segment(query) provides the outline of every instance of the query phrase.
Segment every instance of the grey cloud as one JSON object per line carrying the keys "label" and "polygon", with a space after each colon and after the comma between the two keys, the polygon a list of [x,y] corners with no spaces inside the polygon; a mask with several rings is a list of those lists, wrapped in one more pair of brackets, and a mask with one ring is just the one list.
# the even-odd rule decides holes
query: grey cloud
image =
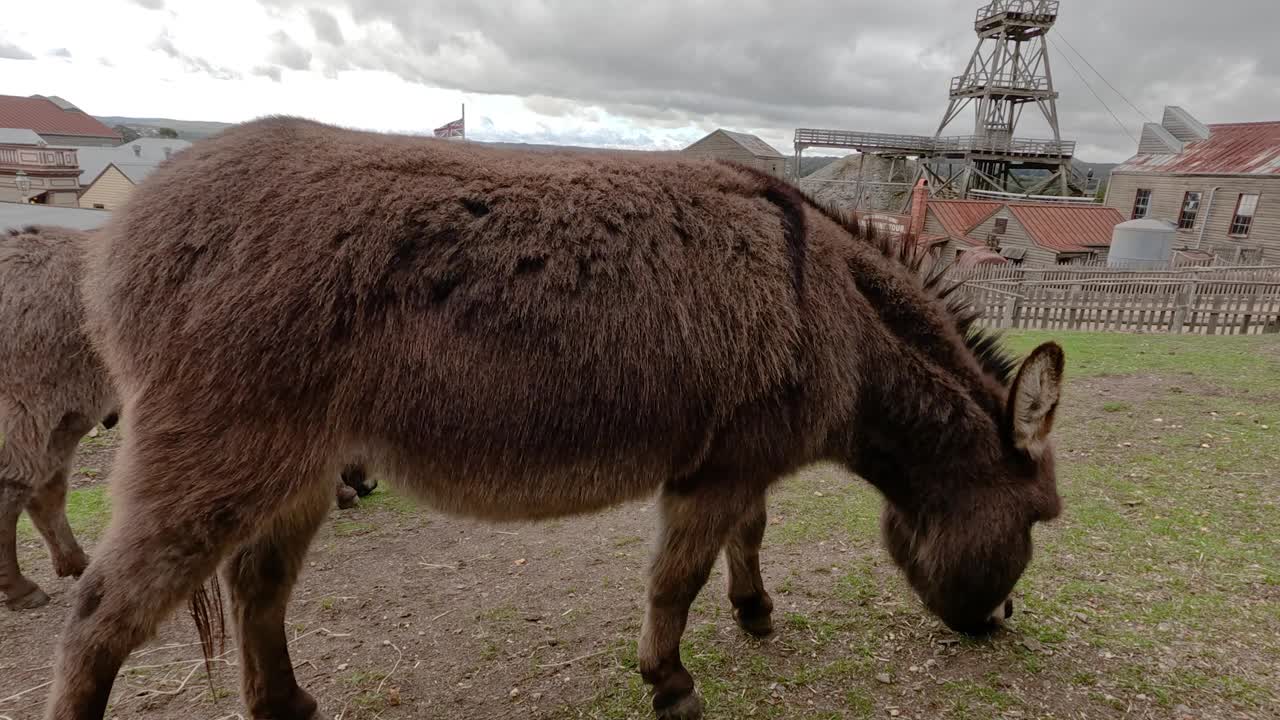
{"label": "grey cloud", "polygon": [[71,52],[66,48],[57,48],[49,51],[50,56],[66,58],[71,58],[72,56]]}
{"label": "grey cloud", "polygon": [[34,60],[35,56],[14,44],[0,40],[0,59],[27,60]]}
{"label": "grey cloud", "polygon": [[253,74],[259,76],[267,77],[277,83],[281,82],[282,78],[281,69],[276,66],[259,66],[254,68]]}
{"label": "grey cloud", "polygon": [[654,138],[641,131],[622,132],[600,127],[593,127],[569,130],[559,130],[544,126],[532,131],[516,131],[502,127],[489,117],[482,117],[475,127],[468,128],[467,134],[468,138],[484,142],[507,142],[536,144],[575,145],[589,147],[612,148],[652,148],[655,144]]}
{"label": "grey cloud", "polygon": [[152,10],[162,10],[165,6],[164,0],[132,0],[138,5],[144,8]]}
{"label": "grey cloud", "polygon": [[243,77],[240,73],[230,68],[214,65],[204,58],[188,55],[180,51],[174,44],[166,32],[161,34],[152,44],[151,48],[162,52],[172,58],[179,60],[183,65],[185,71],[191,73],[203,73],[220,80],[233,80]]}
{"label": "grey cloud", "polygon": [[340,27],[332,14],[322,9],[310,8],[307,14],[317,38],[331,45],[339,46],[345,43]]}
{"label": "grey cloud", "polygon": [[173,58],[178,58],[182,57],[181,53],[176,48],[167,34],[162,34],[152,43],[151,48],[158,50]]}
{"label": "grey cloud", "polygon": [[[361,28],[384,22],[396,28],[400,41],[374,43],[349,32],[340,53],[355,68],[388,70],[414,82],[475,92],[560,99],[561,105],[531,99],[550,115],[567,115],[575,102],[642,120],[684,120],[705,126],[738,122],[743,127],[776,128],[785,144],[795,126],[821,126],[889,132],[933,133],[946,108],[949,78],[960,73],[976,43],[972,17],[981,0],[918,0],[911,4],[878,0],[794,0],[789,4],[710,0],[687,6],[674,0],[602,0],[588,4],[567,0],[547,0],[503,6],[461,0],[330,0],[329,6],[343,5]],[[1280,4],[1270,0],[1235,0],[1230,12],[1210,13],[1192,0],[1147,0],[1122,4],[1106,0],[1077,0],[1062,5],[1058,26],[1049,40],[1064,135],[1113,160],[1131,154],[1143,119],[1089,68],[1067,41],[1149,117],[1157,117],[1165,104],[1182,104],[1207,123],[1280,118],[1280,46],[1271,39],[1280,20]],[[972,115],[966,112],[950,129],[958,134],[970,131]],[[1119,117],[1122,130],[1085,85],[1086,80]],[[261,0],[281,8],[298,5],[302,0]],[[1028,122],[1025,134],[1042,134],[1043,123]]]}
{"label": "grey cloud", "polygon": [[269,58],[272,62],[293,70],[309,70],[312,53],[292,39],[285,31],[278,31],[271,36],[274,47]]}

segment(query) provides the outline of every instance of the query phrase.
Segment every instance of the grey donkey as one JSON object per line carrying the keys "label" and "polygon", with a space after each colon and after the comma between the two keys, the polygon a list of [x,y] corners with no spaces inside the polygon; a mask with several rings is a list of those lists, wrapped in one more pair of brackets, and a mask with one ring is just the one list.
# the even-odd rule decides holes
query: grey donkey
{"label": "grey donkey", "polygon": [[64,511],[71,462],[81,438],[100,422],[113,426],[118,416],[119,403],[107,371],[82,330],[83,316],[79,290],[85,233],[61,228],[30,227],[0,235],[0,392],[0,570],[0,589],[10,610],[37,608],[49,601],[48,594],[21,573],[16,557],[16,524],[24,509],[47,543],[58,576],[80,576],[88,559],[74,537]]}
{"label": "grey donkey", "polygon": [[[109,429],[119,421],[119,403],[108,373],[84,331],[80,291],[83,250],[91,234],[62,227],[33,226],[0,234],[0,385],[0,529],[0,589],[10,610],[32,609],[47,604],[50,596],[21,572],[16,555],[16,529],[19,515],[26,510],[48,545],[56,573],[61,577],[79,576],[89,561],[67,522],[65,507],[71,463],[81,439],[99,423]],[[351,508],[378,486],[360,463],[346,464],[335,487],[338,507]]]}

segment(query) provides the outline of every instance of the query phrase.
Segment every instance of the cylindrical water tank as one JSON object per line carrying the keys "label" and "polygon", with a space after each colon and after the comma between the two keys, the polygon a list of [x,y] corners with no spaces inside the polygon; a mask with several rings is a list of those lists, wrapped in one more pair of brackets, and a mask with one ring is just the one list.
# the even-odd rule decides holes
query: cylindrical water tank
{"label": "cylindrical water tank", "polygon": [[1177,233],[1174,225],[1164,221],[1148,218],[1123,222],[1114,227],[1112,241],[1108,255],[1107,267],[1138,270],[1150,270],[1168,267],[1172,259],[1172,253]]}

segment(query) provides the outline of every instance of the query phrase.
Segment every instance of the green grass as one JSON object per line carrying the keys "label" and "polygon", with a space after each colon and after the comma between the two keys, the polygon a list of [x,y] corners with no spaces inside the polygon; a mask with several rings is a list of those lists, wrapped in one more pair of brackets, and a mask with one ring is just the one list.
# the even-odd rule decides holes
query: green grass
{"label": "green grass", "polygon": [[1067,359],[1068,377],[1084,377],[1146,373],[1183,374],[1199,377],[1237,389],[1257,389],[1259,382],[1275,378],[1277,361],[1277,340],[1272,336],[1223,336],[1211,337],[1113,333],[1097,333],[1046,331],[1019,331],[1006,334],[1006,346],[1022,357],[1041,342],[1054,340],[1063,345]]}
{"label": "green grass", "polygon": [[[66,511],[69,523],[78,537],[89,541],[96,540],[105,528],[110,518],[110,504],[105,485],[96,485],[68,492]],[[18,539],[23,542],[35,540],[40,537],[25,514],[18,520]]]}

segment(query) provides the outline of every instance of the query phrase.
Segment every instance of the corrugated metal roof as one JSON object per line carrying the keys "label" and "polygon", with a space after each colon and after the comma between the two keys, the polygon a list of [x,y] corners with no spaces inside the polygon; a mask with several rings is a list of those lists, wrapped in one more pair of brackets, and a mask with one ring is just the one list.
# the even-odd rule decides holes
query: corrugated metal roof
{"label": "corrugated metal roof", "polygon": [[1280,121],[1266,122],[1209,125],[1210,139],[1187,143],[1180,154],[1138,154],[1116,167],[1112,172],[1142,172],[1215,175],[1230,174],[1280,175]]}
{"label": "corrugated metal roof", "polygon": [[1012,215],[1026,230],[1032,241],[1043,248],[1059,252],[1083,252],[1092,246],[1110,246],[1114,227],[1125,220],[1124,216],[1116,209],[1100,206],[1078,206],[1049,203],[1010,203],[1008,207]]}
{"label": "corrugated metal roof", "polygon": [[757,157],[763,157],[781,159],[785,159],[784,155],[758,137],[750,134],[725,130],[720,131]]}
{"label": "corrugated metal roof", "polygon": [[25,128],[42,135],[53,135],[121,139],[119,134],[96,119],[79,110],[64,110],[48,98],[0,95],[0,127]]}
{"label": "corrugated metal roof", "polygon": [[989,201],[951,200],[932,200],[928,202],[928,210],[933,213],[951,237],[973,244],[984,244],[980,241],[969,238],[967,234],[1002,207],[1002,203]]}
{"label": "corrugated metal roof", "polygon": [[0,127],[0,144],[23,145],[40,145],[45,144],[38,134],[29,129]]}
{"label": "corrugated metal roof", "polygon": [[[82,186],[87,186],[95,180],[107,166],[113,164],[136,184],[153,169],[166,159],[164,148],[169,147],[174,155],[192,144],[188,141],[168,138],[139,138],[130,143],[113,147],[91,147],[77,148],[77,156],[81,171],[79,181]],[[138,146],[138,152],[133,151],[134,146]]]}
{"label": "corrugated metal roof", "polygon": [[111,217],[108,211],[33,204],[0,202],[0,231],[32,225],[54,225],[83,230],[92,230],[104,224]]}

